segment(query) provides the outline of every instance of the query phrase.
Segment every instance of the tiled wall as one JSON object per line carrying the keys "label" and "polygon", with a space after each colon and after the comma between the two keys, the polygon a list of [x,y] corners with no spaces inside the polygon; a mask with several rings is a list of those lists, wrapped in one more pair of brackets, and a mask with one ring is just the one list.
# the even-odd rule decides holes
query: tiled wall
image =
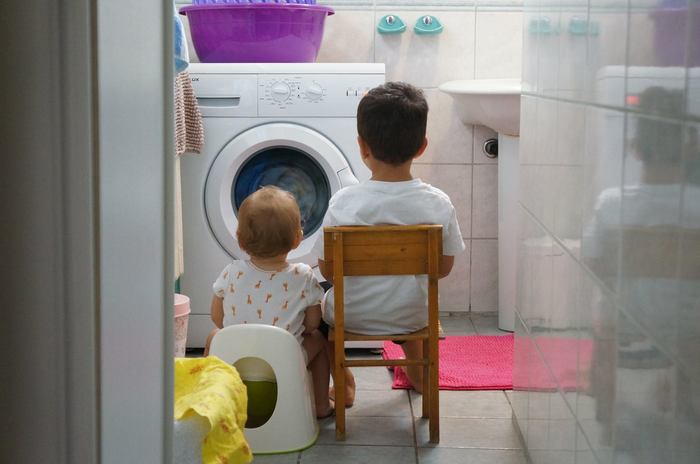
{"label": "tiled wall", "polygon": [[[451,98],[437,89],[441,83],[456,79],[503,77],[519,77],[521,72],[522,0],[490,0],[478,3],[464,0],[441,1],[349,0],[318,1],[335,7],[337,13],[327,19],[323,44],[317,60],[323,62],[384,62],[387,68],[387,79],[407,81],[424,89],[430,108],[428,133],[429,148],[414,168],[414,174],[445,191],[455,204],[467,251],[458,257],[451,275],[441,282],[441,311],[497,311],[497,163],[485,157],[481,149],[484,141],[496,134],[482,127],[467,127],[458,120]],[[416,20],[426,14],[434,15],[444,24],[444,33],[434,36],[422,36],[412,33]],[[407,24],[407,31],[399,35],[381,35],[375,30],[380,18],[389,13],[397,15]]]}
{"label": "tiled wall", "polygon": [[[533,463],[700,463],[700,5],[697,1],[631,0],[525,0],[523,71],[525,91],[521,109],[521,180],[516,337],[514,359],[514,413]],[[663,4],[673,4],[675,9],[659,10]]]}

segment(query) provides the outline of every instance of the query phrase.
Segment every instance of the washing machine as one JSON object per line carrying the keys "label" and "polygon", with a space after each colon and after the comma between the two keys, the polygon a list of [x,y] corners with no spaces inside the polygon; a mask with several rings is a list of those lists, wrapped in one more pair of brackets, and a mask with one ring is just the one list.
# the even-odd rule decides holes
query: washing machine
{"label": "washing machine", "polygon": [[181,291],[190,297],[191,303],[188,332],[188,347],[202,347],[213,325],[209,314],[213,283],[220,272],[231,260],[247,258],[235,239],[238,207],[248,195],[264,185],[276,185],[293,193],[299,204],[302,215],[304,239],[299,247],[290,253],[289,260],[316,266],[318,258],[312,254],[314,244],[322,234],[321,225],[331,196],[341,188],[369,178],[370,174],[360,157],[357,144],[356,111],[359,101],[365,92],[385,81],[384,64],[271,63],[267,64],[191,64],[189,71],[204,123],[205,139],[203,152],[199,155],[187,155],[181,158],[184,270],[181,280]]}

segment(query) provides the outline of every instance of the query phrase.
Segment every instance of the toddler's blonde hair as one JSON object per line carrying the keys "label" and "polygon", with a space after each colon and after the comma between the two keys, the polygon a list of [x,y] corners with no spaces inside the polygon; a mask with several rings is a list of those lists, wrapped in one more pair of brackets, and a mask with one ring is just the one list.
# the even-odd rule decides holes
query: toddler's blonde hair
{"label": "toddler's blonde hair", "polygon": [[265,186],[247,197],[242,203],[238,212],[238,225],[237,236],[240,247],[252,257],[268,258],[287,253],[293,249],[301,231],[301,217],[299,208],[294,196],[290,193],[273,186]]}

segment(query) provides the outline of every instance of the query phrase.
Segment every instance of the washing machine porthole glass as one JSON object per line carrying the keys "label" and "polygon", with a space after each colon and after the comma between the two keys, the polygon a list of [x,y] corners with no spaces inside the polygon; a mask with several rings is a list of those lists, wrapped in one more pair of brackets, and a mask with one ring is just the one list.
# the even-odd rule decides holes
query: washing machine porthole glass
{"label": "washing machine porthole glass", "polygon": [[273,185],[292,193],[300,207],[302,223],[305,237],[311,236],[321,225],[328,206],[330,195],[330,189],[327,177],[321,167],[309,156],[301,151],[288,147],[275,147],[263,150],[250,157],[243,165],[234,179],[231,191],[231,200],[237,215],[239,208],[245,198],[263,186]]}

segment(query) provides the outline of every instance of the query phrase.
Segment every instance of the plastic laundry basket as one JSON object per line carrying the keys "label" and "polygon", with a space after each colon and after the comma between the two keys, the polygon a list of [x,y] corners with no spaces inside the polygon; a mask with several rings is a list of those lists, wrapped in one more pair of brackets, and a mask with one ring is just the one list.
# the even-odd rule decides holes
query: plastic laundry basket
{"label": "plastic laundry basket", "polygon": [[181,294],[174,294],[174,325],[175,357],[184,357],[185,355],[187,336],[188,321],[190,310],[190,298]]}

